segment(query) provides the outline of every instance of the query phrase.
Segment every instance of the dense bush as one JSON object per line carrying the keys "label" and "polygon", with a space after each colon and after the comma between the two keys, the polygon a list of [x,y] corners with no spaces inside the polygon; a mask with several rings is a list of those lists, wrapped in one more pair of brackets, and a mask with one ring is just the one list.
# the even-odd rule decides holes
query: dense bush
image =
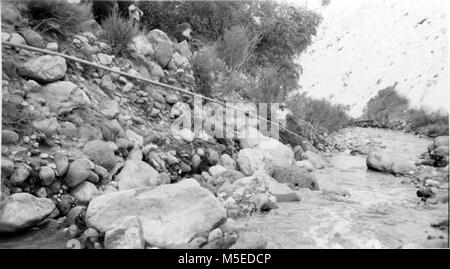
{"label": "dense bush", "polygon": [[115,54],[122,55],[127,52],[127,47],[130,42],[132,38],[139,34],[139,25],[121,16],[117,8],[114,8],[109,15],[102,21],[101,25],[103,29],[102,38],[106,40],[111,46]]}
{"label": "dense bush", "polygon": [[341,105],[334,105],[324,99],[320,100],[313,99],[303,95],[298,95],[288,102],[288,106],[295,118],[311,123],[317,133],[328,133],[337,131],[347,126],[350,122],[350,118],[347,114],[347,108]]}
{"label": "dense bush", "polygon": [[380,91],[376,96],[370,99],[365,109],[363,117],[364,119],[375,120],[376,123],[380,123],[387,126],[396,121],[405,121],[408,130],[425,135],[430,137],[434,137],[442,135],[448,135],[449,130],[448,123],[448,114],[443,112],[429,112],[423,109],[410,109],[409,101],[404,97],[400,96],[395,90],[395,85]]}
{"label": "dense bush", "polygon": [[364,114],[364,118],[377,121],[384,122],[389,122],[402,116],[408,107],[408,100],[404,97],[401,96],[395,91],[395,85],[379,91],[377,95],[369,100],[365,109]]}
{"label": "dense bush", "polygon": [[212,84],[216,81],[218,73],[223,72],[225,68],[225,64],[219,57],[218,59],[217,53],[214,47],[206,47],[201,50],[197,52],[193,55],[192,63],[194,74],[195,79],[196,77],[197,84],[202,94],[207,96],[211,96],[212,92],[211,93]]}
{"label": "dense bush", "polygon": [[69,3],[64,0],[27,0],[25,2],[27,9],[27,17],[28,15],[30,25],[42,32],[54,32],[62,36],[65,36],[69,33],[79,31],[83,23],[92,18],[92,5],[90,2],[82,3]]}
{"label": "dense bush", "polygon": [[248,36],[247,29],[241,26],[234,26],[229,30],[227,30],[223,36],[218,40],[216,49],[219,57],[224,60],[227,65],[234,70],[239,70],[240,68],[249,57],[252,50],[252,44]]}
{"label": "dense bush", "polygon": [[433,112],[429,112],[423,109],[409,109],[405,116],[406,120],[409,124],[411,129],[416,132],[431,137],[435,137],[449,134],[449,127],[448,123],[449,119],[448,114],[444,113]]}

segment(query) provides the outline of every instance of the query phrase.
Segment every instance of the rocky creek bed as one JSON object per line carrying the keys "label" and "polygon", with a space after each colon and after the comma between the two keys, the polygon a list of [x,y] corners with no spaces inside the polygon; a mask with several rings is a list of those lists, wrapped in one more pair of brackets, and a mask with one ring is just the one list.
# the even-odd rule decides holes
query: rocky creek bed
{"label": "rocky creek bed", "polygon": [[[237,219],[229,228],[249,237],[248,242],[252,247],[283,248],[435,248],[448,246],[448,224],[439,225],[448,220],[448,170],[439,168],[420,167],[415,175],[402,176],[368,170],[366,162],[368,156],[351,154],[351,147],[377,147],[380,153],[403,158],[411,162],[417,161],[431,140],[402,133],[377,129],[352,128],[343,131],[339,139],[350,148],[343,152],[326,154],[324,169],[315,169],[312,173],[320,184],[320,190],[301,188],[295,192],[302,201],[277,203],[277,207],[266,213],[257,213]],[[72,247],[68,238],[54,221],[40,229],[1,239],[0,248],[51,248]],[[447,195],[447,203],[424,201],[418,197],[417,192],[427,184],[416,179],[427,174],[438,175],[444,180],[432,188],[438,197]],[[224,226],[220,228],[225,231]]]}
{"label": "rocky creek bed", "polygon": [[[299,191],[303,201],[296,203],[281,203],[280,208],[266,215],[254,216],[238,221],[243,225],[258,233],[266,235],[270,243],[268,247],[280,248],[427,248],[448,247],[448,230],[432,228],[432,224],[438,224],[446,220],[448,225],[448,202],[432,204],[422,202],[417,195],[421,184],[414,184],[410,178],[368,170],[366,164],[367,157],[363,155],[352,156],[348,149],[346,152],[334,153],[327,157],[327,168],[313,172],[320,184],[322,191],[315,192],[308,190]],[[351,143],[358,146],[375,145],[381,152],[415,162],[430,143],[429,139],[419,138],[415,136],[398,132],[376,129],[353,128],[344,131],[343,137]],[[448,198],[448,178],[435,191]],[[448,175],[448,166],[440,172]]]}

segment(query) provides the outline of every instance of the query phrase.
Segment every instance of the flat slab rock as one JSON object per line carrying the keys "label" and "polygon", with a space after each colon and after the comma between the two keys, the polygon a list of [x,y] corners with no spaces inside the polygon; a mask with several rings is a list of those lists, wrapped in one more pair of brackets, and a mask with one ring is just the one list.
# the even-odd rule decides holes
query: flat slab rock
{"label": "flat slab rock", "polygon": [[15,232],[29,228],[39,223],[51,214],[55,209],[55,205],[52,200],[45,198],[39,198],[27,193],[17,193],[10,196],[0,203],[0,232]]}
{"label": "flat slab rock", "polygon": [[121,191],[107,194],[94,198],[89,205],[86,214],[86,222],[89,227],[93,227],[102,232],[117,228],[124,218],[138,216],[142,226],[144,239],[151,246],[162,248],[180,244],[187,243],[200,234],[206,233],[219,226],[226,220],[226,212],[219,200],[214,197],[212,193],[201,187],[195,179],[185,179],[179,183],[166,185]]}

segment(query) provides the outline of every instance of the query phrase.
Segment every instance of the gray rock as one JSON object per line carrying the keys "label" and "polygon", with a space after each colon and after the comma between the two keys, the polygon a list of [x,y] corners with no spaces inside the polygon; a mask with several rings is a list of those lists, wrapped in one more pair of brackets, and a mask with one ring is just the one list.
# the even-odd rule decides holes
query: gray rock
{"label": "gray rock", "polygon": [[121,171],[116,177],[116,181],[118,182],[119,190],[126,190],[130,189],[147,187],[156,186],[161,184],[161,178],[159,174],[156,170],[146,163],[142,161],[134,160],[127,160],[124,166]]}
{"label": "gray rock", "polygon": [[192,53],[186,40],[175,45],[175,50],[183,56],[189,59],[193,58],[192,57]]}
{"label": "gray rock", "polygon": [[60,177],[64,176],[67,171],[69,164],[69,160],[67,156],[59,152],[55,154],[54,159],[55,157],[56,171],[58,176]]}
{"label": "gray rock", "polygon": [[75,224],[75,221],[78,216],[82,213],[82,211],[86,209],[85,206],[76,206],[72,208],[71,208],[69,212],[67,214],[65,222],[68,226]]}
{"label": "gray rock", "polygon": [[56,42],[51,42],[47,43],[46,49],[49,50],[57,52],[58,50],[58,43]]}
{"label": "gray rock", "polygon": [[92,163],[89,159],[85,158],[80,158],[78,159],[77,159],[69,165],[66,176],[65,175],[65,180],[68,186],[72,188],[80,184],[86,180],[89,176],[91,171]]}
{"label": "gray rock", "polygon": [[220,157],[220,159],[219,164],[226,168],[230,170],[236,170],[236,161],[233,159],[227,154],[222,154]]}
{"label": "gray rock", "polygon": [[20,186],[25,183],[25,182],[28,178],[30,175],[32,170],[31,167],[23,163],[20,163],[16,165],[14,171],[9,180],[13,186]]}
{"label": "gray rock", "polygon": [[39,223],[51,214],[55,209],[55,205],[50,199],[44,198],[39,198],[27,193],[16,193],[3,200],[0,205],[0,232],[15,232],[29,228]]}
{"label": "gray rock", "polygon": [[109,55],[102,53],[98,53],[97,56],[99,60],[99,63],[103,65],[108,65],[112,64],[114,57],[113,55]]}
{"label": "gray rock", "polygon": [[45,55],[40,57],[29,60],[19,69],[19,75],[30,78],[40,82],[45,82],[47,83],[56,81],[61,79],[66,75],[67,67],[65,59],[59,56],[55,56]]}
{"label": "gray rock", "polygon": [[[9,41],[10,43],[20,45],[27,45],[25,40],[22,36],[17,33],[12,33],[10,38]],[[14,48],[18,51],[22,50],[19,48],[18,48]]]}
{"label": "gray rock", "polygon": [[87,142],[83,148],[84,153],[96,164],[102,166],[108,170],[111,170],[116,164],[117,160],[113,150],[111,148],[108,143],[100,140],[94,140]]}
{"label": "gray rock", "polygon": [[148,40],[145,35],[138,35],[134,37],[129,45],[129,47],[130,51],[144,56],[148,56],[153,57],[155,52],[154,48],[153,48],[151,43]]}
{"label": "gray rock", "polygon": [[49,136],[53,135],[57,133],[60,126],[58,121],[56,117],[52,117],[46,119],[33,121],[33,123],[32,124],[35,129],[44,133]]}
{"label": "gray rock", "polygon": [[78,130],[75,124],[74,124],[70,122],[61,122],[63,123],[59,124],[58,132],[60,135],[64,135],[68,138],[74,138],[78,136]]}
{"label": "gray rock", "polygon": [[155,59],[163,68],[166,67],[170,60],[172,56],[173,52],[173,44],[170,39],[169,39],[165,33],[157,29],[154,29],[148,33],[146,37],[152,44],[155,49],[154,57]]}
{"label": "gray rock", "polygon": [[72,207],[75,203],[75,198],[69,194],[64,194],[62,195],[61,195],[60,199],[58,202],[57,206],[61,213],[61,214],[65,215],[69,213]]}
{"label": "gray rock", "polygon": [[215,227],[219,226],[226,220],[226,213],[220,202],[210,192],[203,188],[193,179],[185,179],[179,183],[163,185],[157,187],[136,189],[106,194],[95,198],[90,203],[86,213],[86,219],[88,227],[93,227],[102,233],[117,227],[117,220],[138,216],[142,224],[144,238],[147,244],[156,247],[163,248],[168,246],[188,243],[199,234],[207,233]]}
{"label": "gray rock", "polygon": [[20,138],[18,134],[14,131],[8,130],[2,130],[2,144],[5,145],[10,144],[14,144],[18,142]]}
{"label": "gray rock", "polygon": [[208,238],[208,242],[211,242],[220,238],[223,236],[222,230],[218,228],[217,228],[213,230],[209,233]]}
{"label": "gray rock", "polygon": [[28,93],[31,92],[39,92],[41,91],[42,87],[40,84],[33,80],[28,80],[24,85],[23,89]]}
{"label": "gray rock", "polygon": [[245,177],[246,176],[242,173],[238,171],[232,170],[227,170],[223,172],[213,176],[209,182],[208,180],[208,183],[217,188],[221,186],[225,183],[232,184],[237,180]]}
{"label": "gray rock", "polygon": [[39,93],[39,96],[41,96],[45,99],[48,106],[52,112],[60,113],[69,112],[75,108],[79,107],[81,105],[86,105],[90,104],[89,98],[87,96],[76,84],[66,81],[59,81],[44,85],[42,89]]}
{"label": "gray rock", "polygon": [[216,165],[219,161],[219,155],[216,150],[211,149],[207,149],[206,152],[206,158],[208,162],[208,164],[212,165]]}
{"label": "gray rock", "polygon": [[45,48],[45,44],[44,40],[40,34],[31,29],[26,29],[21,31],[20,32],[20,33],[23,37],[28,45],[40,48]]}
{"label": "gray rock", "polygon": [[79,202],[84,203],[89,203],[93,198],[97,196],[99,191],[98,190],[96,186],[90,182],[86,181],[78,185],[71,191],[71,195]]}
{"label": "gray rock", "polygon": [[265,171],[268,175],[272,175],[274,163],[273,156],[267,152],[255,149],[251,149],[243,149],[239,151],[238,155],[237,162],[239,169],[244,175],[248,176],[252,175],[256,170],[261,170]]}
{"label": "gray rock", "polygon": [[55,175],[54,171],[50,167],[44,166],[40,169],[39,173],[39,177],[43,186],[50,186],[55,180]]}
{"label": "gray rock", "polygon": [[209,173],[213,176],[215,176],[224,172],[228,170],[224,167],[220,165],[216,165],[214,166],[213,166],[208,169]]}
{"label": "gray rock", "polygon": [[13,161],[7,158],[2,156],[1,159],[1,172],[2,178],[7,178],[13,174],[15,165]]}
{"label": "gray rock", "polygon": [[120,224],[116,224],[118,227],[111,229],[106,232],[104,244],[106,249],[145,249],[145,241],[143,235],[143,230],[140,221],[138,217],[129,217],[120,221]]}
{"label": "gray rock", "polygon": [[167,104],[172,105],[178,102],[178,97],[177,95],[173,93],[170,93],[166,95],[165,99],[166,103],[169,103]]}
{"label": "gray rock", "polygon": [[92,183],[97,184],[100,180],[99,176],[93,171],[91,171],[89,177],[88,175],[87,181],[91,182]]}
{"label": "gray rock", "polygon": [[319,185],[317,181],[313,175],[306,170],[300,167],[294,165],[292,166],[275,166],[273,172],[272,177],[277,181],[281,183],[286,183],[290,184],[294,188],[308,188],[312,190],[319,190]]}

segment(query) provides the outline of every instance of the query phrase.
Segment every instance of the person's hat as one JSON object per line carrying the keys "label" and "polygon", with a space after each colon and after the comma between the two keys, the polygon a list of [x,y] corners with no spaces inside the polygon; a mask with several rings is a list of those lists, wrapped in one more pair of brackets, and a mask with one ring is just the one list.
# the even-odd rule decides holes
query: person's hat
{"label": "person's hat", "polygon": [[286,104],[287,103],[282,103],[281,102],[280,107],[287,107]]}
{"label": "person's hat", "polygon": [[135,10],[138,8],[133,4],[131,4],[128,9],[131,11]]}

